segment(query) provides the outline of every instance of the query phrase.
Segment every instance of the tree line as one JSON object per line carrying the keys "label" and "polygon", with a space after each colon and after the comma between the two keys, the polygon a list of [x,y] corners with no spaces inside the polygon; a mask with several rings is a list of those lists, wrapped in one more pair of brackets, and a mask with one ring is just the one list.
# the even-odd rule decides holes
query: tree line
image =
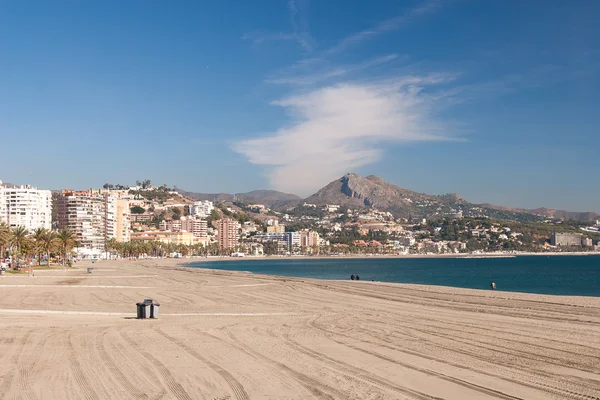
{"label": "tree line", "polygon": [[42,228],[38,228],[30,232],[22,226],[10,227],[5,223],[1,221],[0,226],[0,259],[11,257],[11,268],[16,270],[21,268],[21,264],[24,259],[33,258],[37,260],[38,265],[41,265],[42,260],[42,256],[46,256],[46,264],[50,265],[50,259],[52,255],[59,256],[63,265],[69,262],[69,256],[73,248],[78,245],[74,232],[68,228],[64,228],[57,232]]}

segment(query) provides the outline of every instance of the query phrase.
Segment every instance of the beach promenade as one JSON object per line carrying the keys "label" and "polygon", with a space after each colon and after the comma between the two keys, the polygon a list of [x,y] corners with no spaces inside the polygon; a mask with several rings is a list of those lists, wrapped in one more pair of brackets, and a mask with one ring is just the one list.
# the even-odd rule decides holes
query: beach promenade
{"label": "beach promenade", "polygon": [[[58,270],[38,271],[35,277],[8,274],[0,278],[0,398],[7,399],[307,399],[559,399],[592,400],[600,398],[600,298],[551,296],[412,285],[255,276],[247,273],[193,269],[180,266],[181,260],[147,260],[139,261],[103,261],[95,264],[93,274],[86,274],[86,264],[77,264],[78,269],[65,272]],[[135,303],[149,297],[161,303],[159,320],[135,320]]]}

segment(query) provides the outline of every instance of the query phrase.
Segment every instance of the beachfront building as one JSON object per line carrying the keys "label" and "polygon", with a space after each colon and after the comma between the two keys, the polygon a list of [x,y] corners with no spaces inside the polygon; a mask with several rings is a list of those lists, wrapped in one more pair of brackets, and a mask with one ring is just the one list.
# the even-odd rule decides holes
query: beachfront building
{"label": "beachfront building", "polygon": [[129,200],[126,198],[117,198],[117,206],[116,210],[117,214],[116,222],[117,226],[116,239],[119,242],[126,242],[130,241],[131,222],[130,213],[130,209]]}
{"label": "beachfront building", "polygon": [[319,236],[318,232],[309,230],[304,230],[299,232],[300,236],[300,246],[303,247],[313,247],[318,246],[319,240]]}
{"label": "beachfront building", "polygon": [[70,228],[75,234],[80,247],[97,250],[104,250],[107,242],[111,239],[126,241],[130,235],[123,232],[128,225],[129,211],[123,202],[119,207],[117,198],[108,194],[101,194],[90,191],[83,191],[63,190],[57,199],[58,211],[58,228]]}
{"label": "beachfront building", "polygon": [[207,246],[209,242],[208,237],[196,237],[193,233],[181,231],[174,232],[168,231],[144,231],[140,232],[131,232],[131,241],[157,241],[168,244],[185,245],[189,246],[199,244]]}
{"label": "beachfront building", "polygon": [[4,222],[12,228],[19,226],[25,227],[29,232],[39,228],[51,229],[52,223],[52,195],[50,190],[42,190],[28,186],[16,186],[10,187],[2,185],[0,180],[0,221]]}
{"label": "beachfront building", "polygon": [[285,248],[289,250],[292,249],[301,247],[301,234],[297,232],[285,232],[281,233],[277,232],[260,232],[253,236],[253,239],[259,242],[274,242],[278,243],[278,248]]}
{"label": "beachfront building", "polygon": [[190,206],[190,215],[201,218],[206,218],[210,215],[214,208],[214,205],[212,201],[204,200],[206,201],[198,201]]}
{"label": "beachfront building", "polygon": [[218,233],[217,236],[219,248],[224,249],[229,249],[234,248],[238,245],[239,239],[239,225],[238,221],[230,218],[225,218],[217,221],[217,229]]}
{"label": "beachfront building", "polygon": [[159,223],[159,229],[162,231],[169,231],[176,232],[181,231],[188,232],[192,233],[195,237],[199,237],[206,238],[208,235],[208,228],[207,221],[203,219],[195,217],[189,216],[184,216],[177,220],[164,220]]}
{"label": "beachfront building", "polygon": [[582,246],[583,234],[577,233],[559,233],[557,232],[552,234],[550,239],[551,241],[551,245],[556,246]]}

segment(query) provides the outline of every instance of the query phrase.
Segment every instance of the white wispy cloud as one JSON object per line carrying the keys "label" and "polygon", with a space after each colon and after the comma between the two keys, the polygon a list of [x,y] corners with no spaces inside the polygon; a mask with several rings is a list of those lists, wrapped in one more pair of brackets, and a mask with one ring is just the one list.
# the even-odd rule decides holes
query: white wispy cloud
{"label": "white wispy cloud", "polygon": [[255,31],[257,32],[251,32],[245,33],[242,37],[243,40],[247,40],[251,41],[256,45],[271,41],[294,41],[307,52],[312,50],[311,40],[309,35],[305,35],[296,33],[270,33]]}
{"label": "white wispy cloud", "polygon": [[[266,80],[267,83],[293,85],[291,86],[306,85],[311,85],[328,80],[334,81],[345,75],[392,61],[399,56],[393,54],[351,65],[345,65],[332,61],[342,53],[346,52],[353,46],[357,46],[368,39],[372,39],[380,35],[400,29],[410,23],[426,15],[433,13],[441,7],[440,0],[425,0],[417,6],[406,10],[400,15],[383,21],[370,28],[352,34],[342,39],[333,46],[319,51],[310,52],[310,57],[305,57],[299,60],[294,64],[277,72],[275,76]],[[255,43],[266,40],[295,39],[299,31],[296,21],[297,10],[295,0],[290,0],[288,4],[295,34],[277,34],[270,36],[260,35],[255,38]],[[310,45],[314,41],[311,37],[303,47],[313,49]]]}
{"label": "white wispy cloud", "polygon": [[343,39],[335,45],[323,51],[323,55],[330,55],[343,52],[349,47],[358,43],[375,37],[379,35],[397,30],[414,20],[418,18],[432,13],[440,8],[441,4],[440,0],[428,0],[413,8],[409,9],[401,15],[385,20],[368,29],[363,30],[352,34]]}
{"label": "white wispy cloud", "polygon": [[271,41],[294,41],[307,53],[311,52],[313,48],[313,40],[308,30],[303,27],[304,23],[299,23],[298,8],[295,0],[288,0],[288,10],[292,27],[292,32],[279,32],[273,33],[257,31],[246,33],[242,36],[242,39],[251,41],[256,45]]}
{"label": "white wispy cloud", "polygon": [[351,170],[380,160],[386,144],[423,141],[456,140],[445,128],[435,115],[436,103],[433,93],[438,86],[448,82],[448,76],[440,75],[410,76],[382,81],[372,84],[348,83],[329,86],[284,98],[272,104],[286,108],[291,117],[291,125],[253,139],[239,141],[232,147],[235,151],[245,156],[251,163],[268,167],[271,186],[275,189],[302,194],[309,194],[319,187]]}
{"label": "white wispy cloud", "polygon": [[316,72],[311,72],[307,74],[288,74],[281,77],[266,80],[267,83],[290,85],[296,86],[307,85],[313,85],[323,81],[344,77],[349,74],[365,70],[366,69],[390,62],[399,58],[398,54],[391,54],[389,55],[379,57],[359,63],[350,65],[343,65],[335,67],[322,69]]}

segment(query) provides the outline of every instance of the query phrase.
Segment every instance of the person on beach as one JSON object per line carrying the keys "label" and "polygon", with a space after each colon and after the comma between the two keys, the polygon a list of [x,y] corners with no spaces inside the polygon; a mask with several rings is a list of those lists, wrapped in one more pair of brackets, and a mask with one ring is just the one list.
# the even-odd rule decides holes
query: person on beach
{"label": "person on beach", "polygon": [[353,273],[350,278],[351,280],[355,280],[355,277]]}
{"label": "person on beach", "polygon": [[360,278],[358,274],[356,276],[356,280],[359,280]]}
{"label": "person on beach", "polygon": [[494,281],[492,281],[491,284],[491,288],[492,290],[496,290],[496,285]]}

